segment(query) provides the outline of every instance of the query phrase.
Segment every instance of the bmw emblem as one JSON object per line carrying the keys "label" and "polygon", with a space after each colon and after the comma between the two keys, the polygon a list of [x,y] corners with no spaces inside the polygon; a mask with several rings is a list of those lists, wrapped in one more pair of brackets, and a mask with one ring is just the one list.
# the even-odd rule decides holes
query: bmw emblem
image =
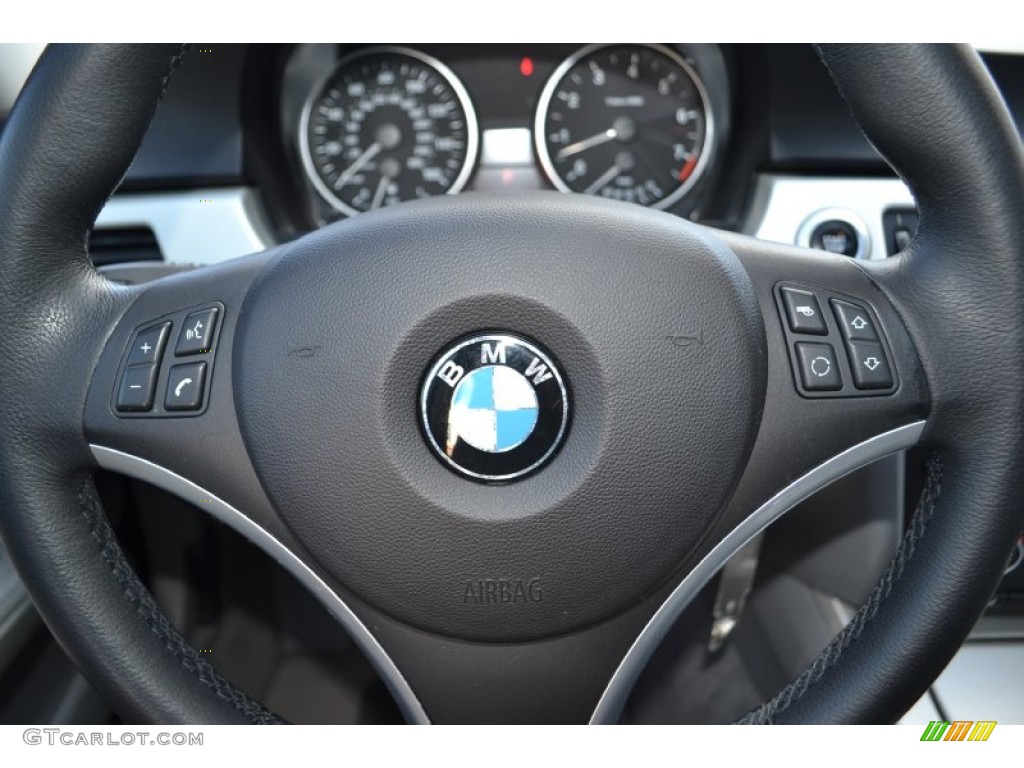
{"label": "bmw emblem", "polygon": [[429,444],[443,462],[458,473],[480,481],[502,482],[522,477],[538,468],[552,457],[564,438],[568,424],[569,404],[565,381],[551,357],[532,343],[520,337],[506,334],[488,334],[473,337],[455,344],[434,363],[423,384],[420,401],[421,418]]}

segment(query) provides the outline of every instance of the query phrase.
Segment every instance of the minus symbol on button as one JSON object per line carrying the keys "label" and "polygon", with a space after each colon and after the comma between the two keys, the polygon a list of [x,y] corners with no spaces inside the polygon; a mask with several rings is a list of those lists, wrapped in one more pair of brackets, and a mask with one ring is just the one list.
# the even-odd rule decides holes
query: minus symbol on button
{"label": "minus symbol on button", "polygon": [[132,389],[141,389],[141,385],[129,385],[129,388]]}

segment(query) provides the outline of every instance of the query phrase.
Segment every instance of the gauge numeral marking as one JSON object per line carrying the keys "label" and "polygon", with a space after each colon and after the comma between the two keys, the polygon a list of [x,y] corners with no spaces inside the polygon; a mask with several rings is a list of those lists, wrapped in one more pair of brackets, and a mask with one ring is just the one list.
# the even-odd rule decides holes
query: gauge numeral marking
{"label": "gauge numeral marking", "polygon": [[702,175],[712,136],[706,94],[693,65],[672,49],[661,45],[592,45],[579,51],[557,67],[542,92],[535,123],[535,138],[538,156],[547,175],[558,189],[665,208],[677,203],[696,183]]}
{"label": "gauge numeral marking", "polygon": [[331,206],[348,215],[410,199],[458,191],[466,183],[476,157],[479,140],[475,116],[464,88],[444,65],[420,53],[396,47],[384,46],[364,49],[341,61],[315,90],[303,111],[300,143],[305,169],[313,187]]}

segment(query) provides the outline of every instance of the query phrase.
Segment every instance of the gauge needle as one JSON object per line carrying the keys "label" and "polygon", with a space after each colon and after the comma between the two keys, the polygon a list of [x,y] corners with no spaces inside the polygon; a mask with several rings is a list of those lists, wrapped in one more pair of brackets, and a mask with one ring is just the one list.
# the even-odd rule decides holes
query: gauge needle
{"label": "gauge needle", "polygon": [[386,192],[391,180],[391,177],[385,175],[381,177],[380,181],[374,195],[370,208],[371,210],[379,207],[383,201]]}
{"label": "gauge needle", "polygon": [[355,160],[352,164],[341,173],[334,185],[334,189],[339,189],[345,185],[364,165],[375,157],[383,148],[379,142],[374,142],[361,154]]}
{"label": "gauge needle", "polygon": [[569,145],[560,150],[557,154],[556,159],[561,160],[588,149],[600,145],[617,138],[618,133],[614,127],[575,143]]}
{"label": "gauge needle", "polygon": [[592,195],[597,193],[613,180],[622,170],[617,162],[612,166],[584,190],[584,194]]}

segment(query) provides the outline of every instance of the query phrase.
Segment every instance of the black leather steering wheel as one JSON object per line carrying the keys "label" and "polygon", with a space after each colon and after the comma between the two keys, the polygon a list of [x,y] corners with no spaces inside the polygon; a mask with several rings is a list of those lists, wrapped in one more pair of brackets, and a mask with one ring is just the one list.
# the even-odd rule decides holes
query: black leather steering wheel
{"label": "black leather steering wheel", "polygon": [[[944,46],[823,46],[820,54],[863,130],[913,190],[922,220],[908,250],[881,263],[860,263],[718,232],[639,207],[550,192],[503,198],[477,194],[396,206],[320,230],[269,252],[133,287],[111,285],[90,266],[85,235],[128,167],[183,48],[122,45],[48,48],[17,102],[0,141],[0,474],[2,536],[46,622],[73,659],[127,722],[275,722],[278,718],[230,684],[173,629],[128,564],[98,501],[92,478],[98,465],[136,475],[188,498],[260,544],[312,588],[363,647],[411,720],[441,722],[612,722],[645,660],[673,619],[729,553],[819,486],[881,456],[922,442],[934,451],[927,486],[901,547],[867,604],[805,674],[746,720],[750,722],[892,722],[918,698],[956,650],[987,602],[1022,524],[1019,461],[1024,455],[1024,160],[1019,137],[984,67],[970,49]],[[430,453],[419,424],[418,391],[433,360],[466,335],[497,330],[531,338],[562,368],[573,408],[565,443],[546,466],[514,482],[484,485],[457,475]],[[137,334],[170,322],[149,410],[123,411],[118,400]],[[785,286],[813,294],[825,333],[805,333],[786,320]],[[173,366],[199,363],[199,410],[172,411]],[[189,313],[216,308],[216,330],[193,355],[175,355]],[[848,302],[880,340],[852,338],[835,301]],[[130,379],[148,388],[149,371]]]}

